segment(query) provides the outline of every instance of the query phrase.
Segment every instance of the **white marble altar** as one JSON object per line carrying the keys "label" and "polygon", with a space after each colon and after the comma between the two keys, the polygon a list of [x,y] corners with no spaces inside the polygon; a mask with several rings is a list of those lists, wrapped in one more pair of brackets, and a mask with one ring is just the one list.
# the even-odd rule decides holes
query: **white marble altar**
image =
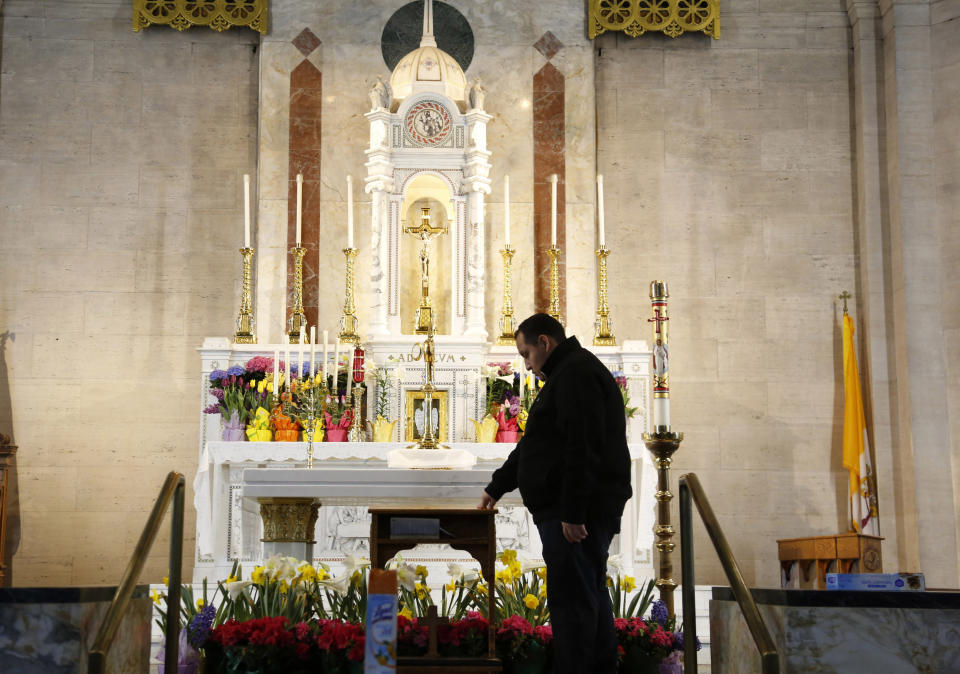
{"label": "white marble altar", "polygon": [[[498,467],[515,445],[503,443],[454,443],[450,447],[469,451],[478,457],[477,466],[469,471],[443,471],[388,469],[385,458],[388,451],[407,445],[400,443],[315,443],[315,469],[306,469],[307,443],[266,443],[213,441],[206,443],[194,485],[197,514],[197,552],[193,581],[227,577],[235,560],[248,567],[263,560],[262,527],[257,504],[246,497],[269,494],[251,492],[244,480],[255,478],[262,484],[295,486],[316,481],[316,494],[324,497],[316,529],[315,561],[338,563],[346,553],[367,554],[369,523],[366,507],[384,497],[405,496],[389,492],[402,474],[406,476],[408,488],[429,499],[437,482],[463,486],[453,495],[464,503],[476,504],[490,473]],[[626,505],[621,533],[610,554],[620,552],[626,567],[641,575],[652,572],[652,532],[655,474],[648,452],[642,444],[631,444],[634,496]],[[530,558],[539,558],[540,546],[532,521],[515,492],[503,499],[497,521],[499,546],[522,550]],[[470,479],[450,477],[462,473],[470,474]],[[315,494],[290,491],[287,496]],[[381,485],[381,478],[390,480]]]}

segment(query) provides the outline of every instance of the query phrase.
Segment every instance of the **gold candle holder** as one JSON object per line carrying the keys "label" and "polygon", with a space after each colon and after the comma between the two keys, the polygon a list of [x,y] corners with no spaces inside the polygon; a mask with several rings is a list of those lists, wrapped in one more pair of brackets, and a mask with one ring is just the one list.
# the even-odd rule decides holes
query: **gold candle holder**
{"label": "gold candle holder", "polygon": [[297,246],[290,251],[294,256],[294,306],[288,324],[289,344],[295,344],[300,343],[301,331],[306,331],[306,319],[303,304],[303,259],[307,250],[303,247]]}
{"label": "gold candle holder", "polygon": [[550,305],[548,314],[554,318],[562,324],[564,323],[563,319],[560,313],[560,291],[559,258],[561,253],[560,249],[554,245],[546,251],[550,258]]}
{"label": "gold candle holder", "polygon": [[353,406],[354,417],[349,439],[352,442],[360,442],[364,441],[365,430],[361,420],[361,407],[364,390],[363,386],[354,386],[352,390]]}
{"label": "gold candle holder", "polygon": [[514,249],[508,245],[500,251],[503,257],[504,267],[504,293],[502,314],[500,320],[500,335],[497,339],[497,345],[514,345],[515,341],[514,332],[515,332],[512,299],[512,259],[515,253]]}
{"label": "gold candle holder", "polygon": [[654,457],[658,478],[656,497],[657,503],[657,522],[654,528],[656,540],[655,546],[658,552],[658,575],[656,583],[661,599],[666,606],[669,616],[674,616],[674,603],[673,594],[678,584],[673,577],[672,556],[675,546],[672,540],[674,532],[671,522],[670,505],[673,495],[670,489],[670,480],[669,473],[673,455],[678,449],[684,434],[667,431],[652,434],[644,433],[643,438],[645,445]]}
{"label": "gold candle holder", "polygon": [[595,335],[593,341],[594,346],[616,346],[616,339],[612,332],[607,296],[607,258],[611,252],[602,245],[596,252],[598,260],[598,299],[597,318],[595,324]]}
{"label": "gold candle holder", "polygon": [[653,315],[651,319],[653,338],[654,433],[644,433],[643,439],[647,449],[654,455],[658,476],[657,499],[657,522],[654,531],[657,541],[655,546],[658,551],[658,576],[656,584],[670,616],[674,615],[673,593],[678,583],[673,579],[672,554],[675,546],[672,540],[674,532],[670,517],[670,502],[673,496],[670,490],[669,471],[673,456],[683,439],[683,434],[670,431],[669,417],[669,362],[667,345],[669,320],[667,303],[669,294],[666,282],[656,280],[650,283],[649,293]]}
{"label": "gold candle holder", "polygon": [[252,258],[256,249],[244,247],[238,250],[242,257],[243,270],[242,275],[242,287],[240,311],[237,320],[237,330],[234,341],[238,344],[256,344],[255,327],[255,322],[252,312]]}
{"label": "gold candle holder", "polygon": [[355,248],[347,248],[343,250],[346,260],[346,286],[344,312],[340,322],[341,329],[339,335],[340,341],[359,345],[358,324],[355,307],[355,259],[359,250]]}

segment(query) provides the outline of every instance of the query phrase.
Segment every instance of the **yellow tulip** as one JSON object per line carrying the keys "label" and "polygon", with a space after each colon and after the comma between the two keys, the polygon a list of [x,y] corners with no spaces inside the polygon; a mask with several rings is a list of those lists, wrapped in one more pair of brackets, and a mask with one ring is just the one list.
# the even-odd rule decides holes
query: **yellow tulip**
{"label": "yellow tulip", "polygon": [[524,603],[528,608],[533,609],[538,607],[539,603],[539,599],[535,596],[531,594],[527,594],[523,599]]}

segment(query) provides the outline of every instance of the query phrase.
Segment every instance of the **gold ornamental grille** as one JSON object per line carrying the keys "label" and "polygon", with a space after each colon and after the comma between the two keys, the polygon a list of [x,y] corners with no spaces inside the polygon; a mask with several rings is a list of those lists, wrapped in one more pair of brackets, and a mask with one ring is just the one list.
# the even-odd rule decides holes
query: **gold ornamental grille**
{"label": "gold ornamental grille", "polygon": [[716,39],[720,38],[719,0],[589,0],[589,36],[591,40],[608,31],[621,31],[632,37],[637,37],[647,32],[661,32],[673,38],[688,32],[702,32]]}
{"label": "gold ornamental grille", "polygon": [[193,26],[205,26],[217,31],[224,31],[234,26],[241,27],[248,27],[262,34],[267,31],[267,0],[133,0],[133,31],[137,32],[151,25],[168,25],[181,32]]}

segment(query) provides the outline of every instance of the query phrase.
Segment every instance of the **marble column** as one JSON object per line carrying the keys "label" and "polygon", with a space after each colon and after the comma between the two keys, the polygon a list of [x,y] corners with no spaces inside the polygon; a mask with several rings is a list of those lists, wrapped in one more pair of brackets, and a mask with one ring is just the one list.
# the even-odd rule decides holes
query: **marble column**
{"label": "marble column", "polygon": [[893,558],[899,546],[898,512],[895,479],[895,437],[892,432],[891,418],[895,387],[890,375],[889,339],[892,334],[892,290],[885,270],[890,248],[889,234],[884,223],[883,119],[881,74],[883,61],[879,7],[876,0],[847,0],[847,9],[851,24],[854,55],[853,72],[855,169],[856,177],[856,243],[859,262],[852,314],[856,320],[865,410],[876,475],[880,529],[889,558]]}
{"label": "marble column", "polygon": [[928,587],[954,587],[960,580],[957,552],[957,516],[952,476],[950,446],[942,314],[941,288],[945,271],[941,267],[939,231],[937,226],[934,171],[933,86],[930,4],[927,0],[880,0],[883,40],[883,93],[890,244],[889,269],[892,277],[893,369],[896,385],[893,418],[897,426],[896,503],[900,528],[899,555],[902,569],[917,568],[927,574]]}

